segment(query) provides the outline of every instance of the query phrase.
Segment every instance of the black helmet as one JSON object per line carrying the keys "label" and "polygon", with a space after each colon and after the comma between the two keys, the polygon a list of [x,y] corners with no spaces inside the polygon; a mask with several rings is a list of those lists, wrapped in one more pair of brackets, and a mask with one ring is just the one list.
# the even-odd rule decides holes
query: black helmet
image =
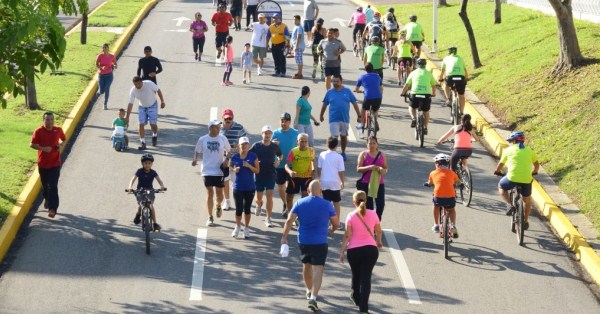
{"label": "black helmet", "polygon": [[380,42],[380,38],[377,36],[372,36],[370,39],[370,43],[373,44],[379,44]]}
{"label": "black helmet", "polygon": [[142,163],[146,161],[150,161],[153,162],[154,160],[154,158],[152,154],[148,153],[144,153],[141,157],[141,161]]}
{"label": "black helmet", "polygon": [[416,62],[418,66],[423,67],[425,67],[427,62],[427,60],[423,58],[419,58]]}
{"label": "black helmet", "polygon": [[417,16],[414,14],[413,14],[409,16],[410,21],[415,22],[417,20]]}
{"label": "black helmet", "polygon": [[356,11],[360,12],[364,11],[363,10],[362,6],[358,6],[356,9]]}
{"label": "black helmet", "polygon": [[389,11],[387,12],[394,13],[394,11],[395,11],[393,7],[391,7],[387,10]]}
{"label": "black helmet", "polygon": [[451,46],[448,48],[449,54],[456,54],[457,52],[457,47],[455,46]]}

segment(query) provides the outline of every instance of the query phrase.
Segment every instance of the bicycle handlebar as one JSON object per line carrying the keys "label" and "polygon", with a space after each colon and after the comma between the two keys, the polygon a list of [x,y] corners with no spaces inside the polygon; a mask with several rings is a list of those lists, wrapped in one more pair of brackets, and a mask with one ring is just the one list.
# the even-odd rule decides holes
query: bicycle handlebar
{"label": "bicycle handlebar", "polygon": [[129,194],[138,194],[143,191],[149,190],[153,192],[154,193],[162,193],[166,191],[167,189],[168,188],[164,188],[164,190],[160,189],[125,189],[125,192]]}

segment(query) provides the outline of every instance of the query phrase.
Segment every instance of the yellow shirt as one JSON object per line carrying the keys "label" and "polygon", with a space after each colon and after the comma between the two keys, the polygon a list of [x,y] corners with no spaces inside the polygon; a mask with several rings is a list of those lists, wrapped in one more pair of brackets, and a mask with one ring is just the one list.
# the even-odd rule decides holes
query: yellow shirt
{"label": "yellow shirt", "polygon": [[285,23],[280,23],[279,25],[275,25],[275,23],[273,23],[269,26],[269,30],[271,38],[271,44],[275,45],[283,43],[286,41],[286,31],[287,27]]}
{"label": "yellow shirt", "polygon": [[303,151],[298,147],[294,147],[290,152],[288,156],[287,161],[292,163],[292,169],[296,174],[297,178],[312,178],[314,156],[314,152],[313,148],[309,147]]}

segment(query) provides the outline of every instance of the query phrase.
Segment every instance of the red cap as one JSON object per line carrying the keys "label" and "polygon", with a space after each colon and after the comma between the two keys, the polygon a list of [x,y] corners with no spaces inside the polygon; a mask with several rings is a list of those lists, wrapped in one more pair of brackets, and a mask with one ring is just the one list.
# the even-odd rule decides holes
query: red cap
{"label": "red cap", "polygon": [[234,116],[233,111],[230,109],[225,109],[223,112],[222,117],[224,118],[229,117],[233,118]]}

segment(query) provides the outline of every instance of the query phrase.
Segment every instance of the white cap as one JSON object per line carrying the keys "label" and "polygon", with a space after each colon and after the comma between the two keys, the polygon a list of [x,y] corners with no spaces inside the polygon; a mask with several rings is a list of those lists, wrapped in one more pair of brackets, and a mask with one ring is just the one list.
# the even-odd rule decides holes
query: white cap
{"label": "white cap", "polygon": [[264,127],[263,125],[261,132],[271,131],[272,133],[272,127],[269,125],[265,125]]}
{"label": "white cap", "polygon": [[249,140],[249,138],[247,137],[240,137],[238,142],[240,145],[244,143],[250,143]]}
{"label": "white cap", "polygon": [[222,122],[216,119],[212,119],[214,120],[210,120],[208,124],[209,127],[216,125],[220,125],[221,123]]}

